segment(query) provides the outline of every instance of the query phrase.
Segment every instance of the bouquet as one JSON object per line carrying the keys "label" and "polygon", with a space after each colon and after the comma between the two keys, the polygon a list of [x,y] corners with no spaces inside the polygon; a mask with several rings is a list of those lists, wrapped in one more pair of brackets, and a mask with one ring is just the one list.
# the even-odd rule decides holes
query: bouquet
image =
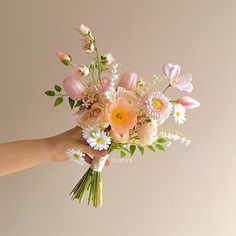
{"label": "bouquet", "polygon": [[[177,140],[188,145],[191,141],[183,133],[173,129],[162,127],[165,122],[168,118],[172,119],[179,125],[184,124],[187,110],[195,108],[199,106],[199,102],[192,98],[187,96],[183,96],[178,98],[168,98],[165,92],[169,89],[175,89],[183,92],[190,93],[193,89],[191,73],[181,74],[181,69],[179,65],[172,64],[168,63],[163,65],[163,75],[159,76],[155,75],[149,83],[145,83],[142,78],[132,71],[120,74],[121,66],[110,53],[102,55],[99,54],[96,38],[87,26],[81,25],[77,30],[82,37],[81,42],[81,49],[90,55],[91,61],[90,65],[80,64],[78,65],[73,62],[71,56],[61,52],[56,53],[58,57],[63,64],[71,67],[71,73],[63,82],[64,93],[61,86],[55,85],[53,90],[46,91],[45,94],[52,97],[56,97],[54,106],[58,106],[67,98],[71,109],[75,109],[75,113],[77,124],[82,130],[82,136],[89,146],[95,150],[107,150],[107,155],[101,158],[94,157],[90,167],[71,192],[73,199],[78,199],[81,204],[88,191],[88,204],[92,203],[94,207],[102,206],[102,171],[105,163],[111,153],[117,150],[122,159],[128,154],[132,156],[137,149],[144,156],[145,147],[154,152],[159,151],[165,151],[165,148],[170,146],[171,142]],[[67,155],[72,160],[80,164],[85,164],[84,154],[81,150],[68,149]],[[166,88],[161,92],[156,88],[161,82],[166,83]]]}

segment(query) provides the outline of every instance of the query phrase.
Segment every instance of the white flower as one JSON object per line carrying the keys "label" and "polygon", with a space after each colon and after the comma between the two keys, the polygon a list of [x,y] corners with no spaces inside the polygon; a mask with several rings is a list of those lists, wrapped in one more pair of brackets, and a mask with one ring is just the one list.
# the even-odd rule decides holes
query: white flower
{"label": "white flower", "polygon": [[87,140],[88,143],[93,149],[101,151],[102,150],[106,150],[108,149],[110,144],[111,144],[111,138],[107,136],[106,132],[102,131],[102,132],[97,133],[92,137]]}
{"label": "white flower", "polygon": [[86,155],[79,150],[76,150],[72,148],[70,148],[69,150],[68,148],[67,154],[68,158],[73,161],[81,165],[84,165],[85,163],[85,161],[84,156]]}
{"label": "white flower", "polygon": [[174,109],[174,113],[173,115],[175,119],[175,121],[179,124],[183,124],[185,121],[185,108],[180,104],[176,104],[178,105],[175,105]]}
{"label": "white flower", "polygon": [[85,36],[89,34],[91,30],[90,31],[89,27],[85,26],[86,25],[81,24],[79,30],[77,31],[79,31],[81,35]]}
{"label": "white flower", "polygon": [[87,140],[91,138],[94,138],[95,134],[99,133],[102,131],[98,128],[88,127],[84,129],[83,128],[82,134],[83,138]]}
{"label": "white flower", "polygon": [[89,69],[85,64],[84,66],[83,64],[78,67],[78,68],[82,75],[87,76],[89,75]]}

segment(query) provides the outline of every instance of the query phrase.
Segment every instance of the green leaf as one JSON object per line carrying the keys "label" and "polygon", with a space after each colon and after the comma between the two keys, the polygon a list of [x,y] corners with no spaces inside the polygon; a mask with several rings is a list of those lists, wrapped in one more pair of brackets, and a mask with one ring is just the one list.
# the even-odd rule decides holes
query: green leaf
{"label": "green leaf", "polygon": [[77,107],[83,104],[84,103],[80,100],[78,100],[75,105],[74,107]]}
{"label": "green leaf", "polygon": [[54,88],[57,92],[61,92],[62,88],[58,85],[55,85]]}
{"label": "green leaf", "polygon": [[75,102],[74,100],[69,97],[68,99],[71,109],[73,109]]}
{"label": "green leaf", "polygon": [[120,157],[123,158],[126,154],[123,150],[120,150]]}
{"label": "green leaf", "polygon": [[168,140],[164,138],[159,138],[158,141],[158,143],[164,143],[168,142]]}
{"label": "green leaf", "polygon": [[138,148],[142,156],[143,156],[144,152],[144,148],[142,146],[138,146]]}
{"label": "green leaf", "polygon": [[49,91],[45,91],[45,94],[48,96],[55,96],[55,92],[50,90]]}
{"label": "green leaf", "polygon": [[55,101],[54,106],[55,107],[59,105],[63,102],[63,98],[62,97],[58,97]]}
{"label": "green leaf", "polygon": [[165,151],[164,147],[160,144],[156,144],[156,147],[161,151]]}
{"label": "green leaf", "polygon": [[152,145],[149,145],[147,146],[151,151],[156,152],[156,151]]}
{"label": "green leaf", "polygon": [[130,153],[132,157],[136,149],[136,146],[134,145],[130,145]]}

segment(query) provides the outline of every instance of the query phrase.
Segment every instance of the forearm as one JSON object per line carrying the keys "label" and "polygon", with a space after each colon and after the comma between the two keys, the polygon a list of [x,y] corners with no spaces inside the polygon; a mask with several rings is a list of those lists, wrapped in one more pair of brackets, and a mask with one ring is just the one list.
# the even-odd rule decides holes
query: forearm
{"label": "forearm", "polygon": [[50,138],[46,139],[29,140],[13,142],[2,144],[0,144],[0,176],[6,175],[11,173],[29,168],[34,166],[51,160],[54,154],[51,152],[53,151],[51,139]]}

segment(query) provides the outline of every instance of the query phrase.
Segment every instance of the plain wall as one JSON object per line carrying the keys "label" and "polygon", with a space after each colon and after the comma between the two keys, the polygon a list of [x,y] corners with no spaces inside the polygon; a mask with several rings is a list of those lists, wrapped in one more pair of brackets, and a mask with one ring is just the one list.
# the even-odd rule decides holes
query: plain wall
{"label": "plain wall", "polygon": [[[73,114],[67,105],[53,109],[53,101],[42,93],[52,87],[56,83],[60,83],[71,71],[57,61],[56,52],[60,50],[70,53],[79,63],[88,62],[87,56],[79,49],[80,37],[73,29],[82,22],[90,26],[96,34],[101,53],[112,52],[115,58],[123,65],[122,70],[133,70],[149,81],[153,74],[161,74],[162,64],[169,62],[180,64],[184,72],[192,72],[194,89],[191,95],[202,103],[200,108],[187,113],[187,123],[179,127],[173,122],[168,123],[169,126],[184,131],[192,140],[191,145],[187,146],[176,143],[165,153],[152,153],[147,151],[143,158],[137,153],[130,163],[114,163],[104,171],[104,206],[100,209],[88,208],[85,201],[82,205],[70,200],[68,193],[89,166],[81,167],[71,162],[46,164],[21,172],[0,178],[0,235],[4,236],[95,235],[99,236],[110,235],[119,236],[123,235],[200,236],[236,236],[236,162],[235,135],[236,43],[236,2],[228,0],[221,1],[205,0],[196,1],[192,0],[109,1],[44,0],[1,1],[0,6],[0,134],[0,142],[51,136],[69,129],[75,125]],[[180,96],[179,92],[170,91],[168,95]],[[114,152],[111,158],[118,158]]]}

